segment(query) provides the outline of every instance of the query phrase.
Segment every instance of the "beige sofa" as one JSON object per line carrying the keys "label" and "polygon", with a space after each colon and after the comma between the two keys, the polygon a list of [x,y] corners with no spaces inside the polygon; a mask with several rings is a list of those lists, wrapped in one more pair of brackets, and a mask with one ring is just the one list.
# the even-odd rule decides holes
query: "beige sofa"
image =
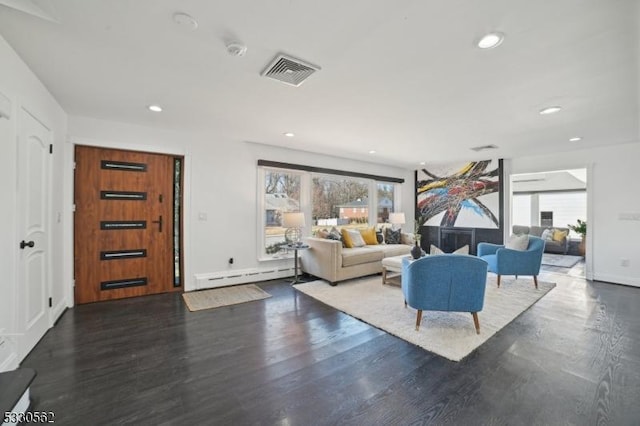
{"label": "beige sofa", "polygon": [[328,281],[333,287],[340,281],[362,276],[380,273],[382,272],[382,258],[410,254],[412,246],[404,244],[387,244],[371,245],[355,248],[343,248],[341,241],[310,237],[304,240],[311,248],[301,251],[301,269],[305,272]]}

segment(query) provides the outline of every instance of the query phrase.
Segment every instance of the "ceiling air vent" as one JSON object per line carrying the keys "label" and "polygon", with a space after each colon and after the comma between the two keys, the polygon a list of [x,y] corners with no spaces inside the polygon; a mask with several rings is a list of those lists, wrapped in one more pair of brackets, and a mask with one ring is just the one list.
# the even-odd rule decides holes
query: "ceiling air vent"
{"label": "ceiling air vent", "polygon": [[488,145],[469,148],[474,151],[479,152],[483,151],[488,150],[498,149],[498,146],[492,144]]}
{"label": "ceiling air vent", "polygon": [[278,54],[270,64],[265,69],[261,75],[271,78],[296,87],[301,85],[307,78],[320,69],[320,67],[310,64],[298,59],[282,54]]}

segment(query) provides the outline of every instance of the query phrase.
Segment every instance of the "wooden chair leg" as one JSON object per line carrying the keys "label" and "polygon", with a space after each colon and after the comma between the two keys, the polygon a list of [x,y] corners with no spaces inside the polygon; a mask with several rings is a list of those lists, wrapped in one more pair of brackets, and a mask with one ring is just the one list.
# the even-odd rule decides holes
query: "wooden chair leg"
{"label": "wooden chair leg", "polygon": [[537,289],[538,289],[538,285],[537,276],[533,276],[535,287]]}
{"label": "wooden chair leg", "polygon": [[416,327],[416,331],[420,330],[419,329],[420,323],[422,319],[422,310],[418,310],[417,313]]}
{"label": "wooden chair leg", "polygon": [[407,304],[406,300],[404,300],[404,304],[405,308],[407,308]]}
{"label": "wooden chair leg", "polygon": [[517,280],[518,279],[518,275],[515,275],[515,279]]}
{"label": "wooden chair leg", "polygon": [[478,316],[476,311],[471,313],[472,314],[476,331],[477,334],[480,334],[480,328]]}
{"label": "wooden chair leg", "polygon": [[387,275],[387,270],[384,266],[382,272],[382,283],[383,285],[387,283],[386,279]]}
{"label": "wooden chair leg", "polygon": [[501,275],[497,275],[497,285],[498,289],[500,287],[501,279]]}

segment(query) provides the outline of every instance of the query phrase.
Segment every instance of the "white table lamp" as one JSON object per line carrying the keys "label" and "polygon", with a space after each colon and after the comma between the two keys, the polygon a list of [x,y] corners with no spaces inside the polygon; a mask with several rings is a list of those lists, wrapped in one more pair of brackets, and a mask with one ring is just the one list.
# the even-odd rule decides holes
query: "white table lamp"
{"label": "white table lamp", "polygon": [[301,242],[301,228],[305,226],[305,222],[304,213],[300,212],[283,212],[282,226],[288,229],[285,232],[285,239],[288,244],[295,245],[299,245]]}
{"label": "white table lamp", "polygon": [[405,214],[402,212],[394,212],[389,214],[389,223],[393,224],[392,225],[392,226],[397,225],[402,225],[406,223],[405,220]]}

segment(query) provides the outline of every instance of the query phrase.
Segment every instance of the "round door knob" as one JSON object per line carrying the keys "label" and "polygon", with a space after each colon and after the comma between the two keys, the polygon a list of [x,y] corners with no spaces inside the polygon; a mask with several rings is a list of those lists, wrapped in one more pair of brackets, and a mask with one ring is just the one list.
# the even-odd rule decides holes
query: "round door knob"
{"label": "round door knob", "polygon": [[29,247],[32,248],[35,246],[35,242],[33,241],[26,242],[23,240],[22,242],[21,240],[20,247],[21,249],[25,249],[25,247]]}

